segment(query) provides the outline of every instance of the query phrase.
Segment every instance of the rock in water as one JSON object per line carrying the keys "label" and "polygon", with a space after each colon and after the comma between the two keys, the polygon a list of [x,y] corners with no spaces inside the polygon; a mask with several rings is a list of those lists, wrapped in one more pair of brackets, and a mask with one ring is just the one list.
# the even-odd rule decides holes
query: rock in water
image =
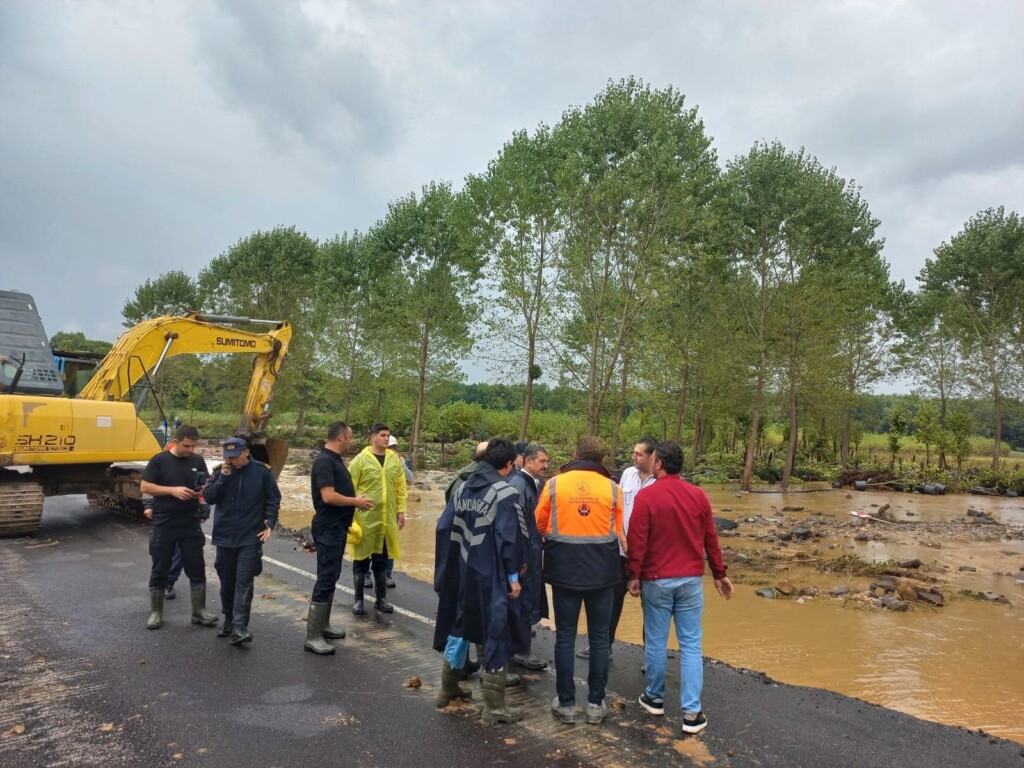
{"label": "rock in water", "polygon": [[917,594],[919,601],[938,607],[944,606],[944,599],[941,593],[937,590],[933,588],[920,589],[917,589]]}
{"label": "rock in water", "polygon": [[757,590],[755,594],[760,597],[771,599],[775,599],[775,589],[770,588],[763,589]]}
{"label": "rock in water", "polygon": [[904,560],[899,562],[899,567],[907,569],[914,569],[919,568],[922,564],[921,559],[914,559]]}
{"label": "rock in water", "polygon": [[796,590],[795,585],[789,581],[784,581],[776,586],[776,590],[783,595],[787,597],[793,595]]}
{"label": "rock in water", "polygon": [[897,592],[903,600],[910,602],[917,602],[918,598],[917,589],[913,582],[909,579],[903,578],[897,579]]}

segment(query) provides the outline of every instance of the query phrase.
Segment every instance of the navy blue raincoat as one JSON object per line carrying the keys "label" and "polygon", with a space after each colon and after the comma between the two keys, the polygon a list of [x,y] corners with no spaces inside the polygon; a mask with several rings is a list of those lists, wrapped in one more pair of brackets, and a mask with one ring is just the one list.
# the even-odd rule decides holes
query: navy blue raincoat
{"label": "navy blue raincoat", "polygon": [[518,490],[508,484],[492,466],[482,462],[447,504],[438,523],[436,531],[434,588],[439,598],[433,648],[443,653],[449,636],[461,637],[472,643],[484,645],[484,664],[486,669],[498,669],[506,666],[512,654],[522,651],[529,645],[529,626],[520,614],[527,607],[521,598],[511,599],[508,595],[508,576],[518,573],[526,561],[526,528]]}

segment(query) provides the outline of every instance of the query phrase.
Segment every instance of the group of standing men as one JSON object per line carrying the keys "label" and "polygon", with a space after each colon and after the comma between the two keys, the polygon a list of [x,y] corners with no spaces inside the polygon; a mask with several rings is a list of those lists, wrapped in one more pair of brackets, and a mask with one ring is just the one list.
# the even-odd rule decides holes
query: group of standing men
{"label": "group of standing men", "polygon": [[[472,695],[458,683],[473,667],[467,652],[475,644],[482,673],[485,722],[517,722],[523,712],[505,704],[505,688],[520,681],[507,670],[511,661],[532,670],[547,667],[531,650],[533,628],[548,611],[545,584],[551,585],[555,628],[556,693],[550,709],[563,723],[577,722],[574,655],[589,659],[586,723],[601,724],[609,711],[605,698],[611,649],[626,593],[643,598],[646,686],[638,701],[649,714],[664,715],[666,649],[670,622],[674,620],[680,649],[682,730],[696,734],[708,724],[700,703],[703,670],[701,653],[704,559],[710,565],[716,590],[728,600],[733,590],[723,563],[707,494],[680,478],[683,460],[680,444],[644,438],[634,446],[633,465],[616,484],[604,464],[606,449],[598,437],[583,437],[558,475],[545,479],[550,458],[542,446],[495,438],[478,446],[472,464],[462,470],[446,494],[447,503],[437,525],[434,586],[439,598],[433,647],[444,654],[439,706]],[[262,547],[276,524],[281,497],[271,471],[251,458],[246,440],[233,436],[223,443],[224,462],[208,479],[205,461],[195,454],[199,431],[188,425],[180,427],[170,448],[153,457],[143,473],[142,492],[152,498],[150,610],[146,628],[161,627],[168,570],[178,547],[191,585],[192,623],[214,627],[218,617],[207,610],[200,499],[215,505],[213,533],[224,621],[218,634],[239,645],[253,641],[248,625],[255,576],[262,571]],[[407,476],[387,424],[374,424],[368,445],[346,466],[342,458],[352,442],[352,428],[341,420],[329,426],[325,445],[311,466],[311,494],[315,511],[311,531],[316,546],[317,576],[307,614],[305,649],[322,656],[336,652],[328,640],[345,638],[345,629],[331,627],[333,599],[346,543],[352,543],[354,615],[364,616],[367,573],[373,571],[374,610],[387,614],[395,608],[386,600],[391,562],[400,555],[398,533],[405,525]],[[590,646],[575,654],[580,612],[586,610]]]}
{"label": "group of standing men", "polygon": [[610,650],[626,593],[643,597],[647,685],[638,702],[651,714],[664,715],[665,662],[669,624],[674,618],[680,647],[682,730],[692,735],[708,724],[700,703],[702,684],[701,625],[704,558],[709,562],[717,591],[728,599],[731,593],[706,493],[679,478],[683,453],[678,443],[643,439],[634,447],[634,464],[616,484],[603,464],[607,452],[601,439],[587,436],[578,441],[571,461],[545,483],[547,453],[541,446],[514,446],[500,437],[478,447],[477,461],[459,473],[437,527],[435,585],[439,600],[433,647],[444,654],[439,705],[471,696],[458,682],[468,664],[468,645],[476,643],[482,668],[485,722],[516,722],[523,714],[504,702],[510,660],[534,669],[545,666],[530,650],[531,627],[539,620],[545,583],[551,585],[555,627],[556,691],[550,709],[563,723],[577,722],[574,656],[580,613],[585,608],[590,644],[580,655],[589,660],[586,723],[601,724],[609,711],[605,700]]}

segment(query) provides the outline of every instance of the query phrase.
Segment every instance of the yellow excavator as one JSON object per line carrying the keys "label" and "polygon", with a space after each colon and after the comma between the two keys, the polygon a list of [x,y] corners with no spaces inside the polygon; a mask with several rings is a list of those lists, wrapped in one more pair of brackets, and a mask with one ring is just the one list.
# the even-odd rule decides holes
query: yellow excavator
{"label": "yellow excavator", "polygon": [[[289,322],[187,312],[146,320],[122,334],[74,399],[64,396],[65,386],[31,295],[0,290],[0,536],[25,535],[39,530],[45,496],[86,493],[91,504],[133,513],[141,513],[140,466],[131,462],[145,462],[162,449],[168,431],[153,430],[139,418],[163,361],[179,354],[254,354],[254,366],[239,427],[234,434],[248,440],[254,458],[270,465],[276,478],[287,459],[287,444],[267,436],[274,387],[287,354],[292,332]],[[272,325],[266,334],[231,328],[230,325]]]}

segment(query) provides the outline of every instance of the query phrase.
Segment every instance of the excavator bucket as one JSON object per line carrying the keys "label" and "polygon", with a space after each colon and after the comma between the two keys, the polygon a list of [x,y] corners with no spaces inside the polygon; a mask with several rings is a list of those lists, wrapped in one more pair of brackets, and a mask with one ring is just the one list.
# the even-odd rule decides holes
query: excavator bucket
{"label": "excavator bucket", "polygon": [[278,477],[288,457],[289,449],[287,442],[283,440],[268,437],[265,441],[264,447],[266,451],[266,463],[270,465],[274,478]]}

